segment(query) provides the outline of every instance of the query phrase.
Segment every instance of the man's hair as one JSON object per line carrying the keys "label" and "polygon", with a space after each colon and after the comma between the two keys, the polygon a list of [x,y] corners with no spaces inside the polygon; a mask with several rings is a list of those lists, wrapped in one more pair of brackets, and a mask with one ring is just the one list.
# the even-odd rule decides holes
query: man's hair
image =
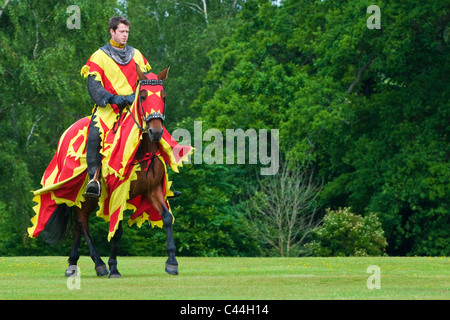
{"label": "man's hair", "polygon": [[121,23],[128,26],[130,25],[130,22],[125,18],[120,16],[116,16],[116,17],[111,18],[109,22],[109,29],[113,29],[114,33],[115,32],[119,24]]}

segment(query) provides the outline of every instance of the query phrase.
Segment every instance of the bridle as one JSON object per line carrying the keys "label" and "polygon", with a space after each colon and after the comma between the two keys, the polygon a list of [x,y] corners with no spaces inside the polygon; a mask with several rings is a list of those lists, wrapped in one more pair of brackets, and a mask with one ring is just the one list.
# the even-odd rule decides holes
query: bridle
{"label": "bridle", "polygon": [[[145,129],[142,127],[133,115],[129,107],[127,111],[137,126],[142,132],[147,132],[150,136],[150,128],[147,124],[153,119],[161,119],[162,123],[164,123],[165,117],[165,112],[166,106],[165,97],[163,98],[164,102],[164,111],[162,115],[160,112],[154,112],[150,114],[144,118],[145,114],[140,93],[141,86],[150,85],[152,86],[159,85],[163,86],[163,90],[164,92],[163,80],[149,79],[144,79],[139,82],[137,89],[137,97],[138,101],[136,102],[139,106],[141,113],[142,120],[146,122],[147,128]],[[148,161],[147,166],[145,170],[147,177],[150,165],[151,166],[153,175],[153,179],[155,176],[154,163],[153,159],[155,158],[156,154],[147,153],[143,158],[134,164],[141,164],[141,166],[144,161]]]}
{"label": "bridle", "polygon": [[[144,119],[144,114],[145,114],[140,96],[140,89],[142,85],[151,85],[153,86],[158,85],[162,85],[164,91],[163,80],[149,79],[145,79],[140,81],[136,90],[137,90],[137,97],[138,101],[135,103],[138,103],[142,115],[142,119],[146,124],[152,120],[153,119],[161,119],[162,123],[164,122],[165,118],[165,112],[166,106],[165,97],[164,100],[164,113],[162,114],[159,112],[154,112],[150,114],[146,117]],[[134,121],[135,123],[142,132],[148,132],[150,128],[149,129],[148,125],[146,129],[141,126],[137,120],[133,115],[130,109],[131,108],[127,108],[127,111],[130,115]]]}

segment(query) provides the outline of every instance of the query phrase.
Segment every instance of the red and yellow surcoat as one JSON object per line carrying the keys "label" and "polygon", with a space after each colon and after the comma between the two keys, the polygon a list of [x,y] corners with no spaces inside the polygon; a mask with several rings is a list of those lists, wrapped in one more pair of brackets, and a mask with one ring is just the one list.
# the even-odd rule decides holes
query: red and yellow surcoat
{"label": "red and yellow surcoat", "polygon": [[[81,68],[81,74],[86,78],[90,76],[95,76],[95,80],[101,82],[102,86],[110,93],[116,95],[121,95],[126,96],[134,93],[136,89],[138,81],[136,70],[136,64],[140,67],[141,71],[146,72],[150,71],[151,66],[139,50],[135,49],[133,57],[126,65],[122,65],[113,60],[107,53],[100,48],[94,52],[85,65]],[[104,127],[111,129],[119,112],[119,108],[113,104],[107,104],[106,107],[98,108],[96,112],[97,116],[102,120],[104,126],[100,126],[100,132],[104,134]]]}

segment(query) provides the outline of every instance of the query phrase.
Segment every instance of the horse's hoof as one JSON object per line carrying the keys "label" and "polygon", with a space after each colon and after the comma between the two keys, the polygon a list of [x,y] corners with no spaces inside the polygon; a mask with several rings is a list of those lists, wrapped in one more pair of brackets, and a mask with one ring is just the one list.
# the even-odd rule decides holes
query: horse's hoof
{"label": "horse's hoof", "polygon": [[100,277],[105,276],[109,274],[109,272],[106,266],[107,265],[102,265],[100,266],[99,266],[95,268],[97,275],[98,276]]}
{"label": "horse's hoof", "polygon": [[77,265],[68,265],[70,266],[66,269],[65,273],[65,277],[77,276]]}
{"label": "horse's hoof", "polygon": [[116,273],[111,273],[108,278],[111,278],[109,279],[114,278],[121,278],[121,274],[118,272]]}
{"label": "horse's hoof", "polygon": [[172,275],[178,275],[178,265],[174,265],[166,263],[165,272]]}

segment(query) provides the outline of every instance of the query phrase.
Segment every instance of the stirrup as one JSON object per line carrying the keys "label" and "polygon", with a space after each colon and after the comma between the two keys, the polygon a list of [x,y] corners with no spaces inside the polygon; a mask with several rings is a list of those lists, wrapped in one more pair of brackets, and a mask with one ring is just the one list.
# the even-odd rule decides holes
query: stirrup
{"label": "stirrup", "polygon": [[[93,179],[89,181],[87,186],[86,189],[85,196],[87,196],[93,199],[94,200],[98,200],[101,194],[101,186],[99,181]],[[96,182],[96,186],[95,184]]]}
{"label": "stirrup", "polygon": [[173,191],[173,196],[169,196],[166,198],[171,199],[172,199],[176,198],[181,195],[181,192],[179,191]]}

